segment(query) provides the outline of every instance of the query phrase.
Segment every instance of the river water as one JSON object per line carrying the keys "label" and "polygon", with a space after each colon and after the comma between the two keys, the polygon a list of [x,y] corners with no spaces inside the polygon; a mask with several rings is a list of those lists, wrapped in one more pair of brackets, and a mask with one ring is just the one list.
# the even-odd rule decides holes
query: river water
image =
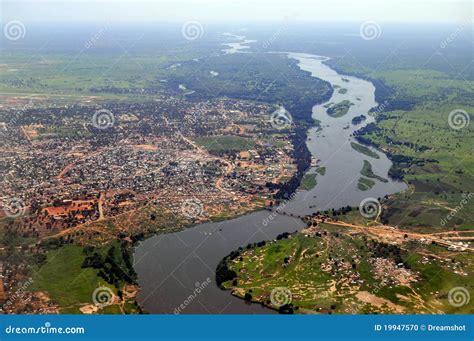
{"label": "river water", "polygon": [[227,33],[223,35],[225,36],[229,39],[235,40],[237,41],[222,43],[222,45],[226,47],[221,51],[225,54],[242,53],[250,53],[250,51],[245,51],[251,48],[250,47],[249,44],[257,42],[257,40],[246,39],[246,37],[244,36],[236,35],[231,33]]}
{"label": "river water", "polygon": [[[181,313],[273,313],[273,311],[254,304],[250,305],[230,295],[230,292],[221,290],[215,285],[214,279],[216,266],[222,258],[234,250],[249,243],[274,239],[279,233],[300,230],[304,225],[301,220],[283,215],[278,215],[266,225],[269,211],[261,211],[223,222],[202,224],[179,232],[155,236],[142,242],[137,246],[134,256],[134,267],[137,273],[140,290],[138,301],[147,312],[152,313]],[[312,190],[298,192],[293,200],[285,205],[284,211],[289,214],[303,215],[331,208],[339,208],[347,205],[356,206],[367,197],[380,197],[406,189],[406,184],[388,179],[388,174],[391,163],[384,154],[374,150],[381,158],[377,159],[363,155],[351,148],[350,142],[355,140],[350,135],[363,125],[353,126],[351,122],[353,117],[363,114],[367,117],[366,124],[374,120],[366,113],[376,105],[374,94],[375,89],[372,83],[355,77],[342,76],[322,62],[328,58],[313,55],[289,53],[288,57],[297,60],[300,68],[310,72],[314,76],[327,81],[334,85],[347,89],[346,93],[340,93],[337,88],[329,102],[337,103],[346,99],[353,103],[346,115],[335,119],[326,114],[325,104],[313,106],[313,117],[321,122],[322,129],[309,129],[307,143],[308,147],[317,163],[309,172],[314,172],[316,167],[326,167],[325,175],[317,174],[317,186]],[[356,187],[365,158],[371,162],[374,173],[387,179],[387,183],[376,181],[376,185],[367,191],[361,191]],[[195,295],[197,287],[202,288],[199,294]],[[205,281],[211,282],[203,288]]]}
{"label": "river water", "polygon": [[[312,128],[308,133],[307,145],[313,157],[318,160],[316,166],[326,168],[325,175],[316,174],[317,186],[311,190],[299,192],[294,200],[285,207],[285,211],[301,215],[307,215],[319,210],[338,208],[349,205],[357,207],[363,199],[371,197],[376,198],[402,191],[407,188],[405,183],[392,180],[387,176],[392,163],[385,154],[370,147],[373,152],[379,155],[379,159],[373,158],[357,152],[352,147],[350,142],[357,142],[351,135],[358,129],[374,120],[368,113],[370,109],[377,106],[375,99],[375,88],[372,83],[359,78],[341,75],[322,62],[329,58],[305,54],[289,53],[289,58],[297,59],[300,69],[311,72],[313,76],[324,80],[335,86],[333,95],[327,102],[313,107],[313,118],[319,120],[322,129]],[[385,183],[375,180],[375,184],[372,188],[365,191],[359,190],[357,186],[364,160],[370,161],[374,173],[389,181]],[[346,115],[338,118],[331,117],[327,114],[325,105],[329,103],[338,103],[344,100],[348,100],[353,104]],[[367,118],[361,125],[352,125],[352,119],[362,114]],[[339,93],[340,89],[346,89],[346,93]],[[309,171],[314,172],[316,167]]]}

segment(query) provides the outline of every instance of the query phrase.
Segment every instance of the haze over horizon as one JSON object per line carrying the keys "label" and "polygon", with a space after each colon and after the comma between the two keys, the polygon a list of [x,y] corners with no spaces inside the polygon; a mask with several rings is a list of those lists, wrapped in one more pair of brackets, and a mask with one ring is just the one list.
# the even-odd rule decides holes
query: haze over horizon
{"label": "haze over horizon", "polygon": [[368,0],[357,1],[343,0],[296,0],[289,2],[281,0],[271,1],[267,0],[257,1],[244,0],[237,2],[226,0],[181,0],[177,1],[165,0],[103,0],[99,1],[85,0],[62,1],[58,0],[1,0],[0,5],[0,21],[19,20],[25,23],[63,23],[86,22],[151,23],[159,22],[164,23],[182,22],[188,20],[196,20],[204,22],[257,22],[280,21],[290,17],[293,22],[348,22],[372,20],[382,23],[447,23],[472,22],[472,5],[470,1],[428,0],[388,0],[384,1]]}

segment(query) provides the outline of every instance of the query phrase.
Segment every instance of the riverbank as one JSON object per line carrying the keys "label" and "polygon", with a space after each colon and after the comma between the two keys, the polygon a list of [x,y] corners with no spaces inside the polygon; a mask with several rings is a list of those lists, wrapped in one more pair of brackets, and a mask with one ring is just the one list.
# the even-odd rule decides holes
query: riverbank
{"label": "riverbank", "polygon": [[[291,182],[297,186],[281,188],[281,199],[289,198],[283,210],[276,215],[263,211],[215,224],[202,224],[174,234],[157,236],[142,242],[134,256],[144,259],[136,268],[142,290],[138,297],[140,302],[150,313],[169,313],[183,302],[190,293],[195,283],[214,277],[216,269],[223,256],[250,243],[258,243],[276,238],[279,234],[304,228],[305,223],[290,216],[302,216],[327,209],[358,205],[362,199],[368,196],[382,197],[400,190],[395,182],[377,183],[367,194],[357,189],[357,185],[350,187],[352,178],[361,171],[363,163],[359,153],[351,147],[351,134],[358,128],[344,129],[355,116],[365,113],[377,105],[373,96],[375,90],[372,84],[365,81],[339,75],[333,70],[321,63],[324,57],[299,54],[289,54],[291,63],[312,77],[319,77],[329,84],[343,85],[348,91],[341,93],[332,91],[330,97],[315,102],[304,118],[302,112],[296,112],[285,104],[286,108],[295,116],[300,132],[294,141],[302,146],[300,150],[306,157],[300,159],[300,171]],[[225,312],[242,313],[262,313],[261,307],[256,305],[247,305],[233,296],[215,286],[210,286],[181,312],[198,313],[219,313],[223,308]],[[296,191],[302,178],[311,168],[311,157],[319,160],[315,168],[324,167],[328,171],[318,175],[318,183],[314,189],[307,191]],[[354,104],[343,117],[334,118],[327,115],[323,106],[325,100],[337,103],[349,96]],[[391,164],[385,155],[373,150],[381,157],[372,164],[382,176],[386,176]],[[298,117],[302,120],[321,123],[311,126],[298,122]],[[154,259],[160,259],[159,268],[151,266]],[[332,157],[339,152],[340,158]],[[334,198],[330,193],[340,194]]]}
{"label": "riverbank", "polygon": [[[436,257],[427,257],[437,248],[441,251],[443,246],[455,246],[457,242],[455,237],[450,241],[436,234],[420,234],[392,227],[372,224],[368,222],[350,224],[320,216],[313,218],[313,224],[301,232],[281,235],[278,239],[234,251],[226,260],[229,273],[236,275],[220,285],[242,300],[260,304],[283,313],[322,314],[404,314],[423,313],[428,314],[451,313],[468,313],[470,308],[466,306],[457,311],[447,297],[454,283],[464,283],[470,267],[464,260],[472,258],[472,249],[453,256],[452,252],[438,252]],[[436,281],[432,281],[433,270],[442,275]],[[430,242],[424,242],[428,238]]]}

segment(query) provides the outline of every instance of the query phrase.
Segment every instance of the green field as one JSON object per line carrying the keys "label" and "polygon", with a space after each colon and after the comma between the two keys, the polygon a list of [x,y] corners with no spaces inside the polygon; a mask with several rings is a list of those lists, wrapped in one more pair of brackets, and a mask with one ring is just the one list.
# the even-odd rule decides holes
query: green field
{"label": "green field", "polygon": [[36,291],[46,291],[54,302],[58,303],[63,308],[67,308],[77,310],[79,303],[92,303],[94,290],[105,283],[97,276],[98,271],[90,268],[84,269],[81,266],[85,258],[82,247],[69,245],[48,253],[46,263],[39,268],[34,269],[32,273],[33,283],[31,290]]}
{"label": "green field", "polygon": [[[419,51],[408,49],[405,57],[399,60],[389,60],[379,65],[379,61],[374,56],[366,58],[379,66],[371,68],[347,59],[339,59],[332,61],[343,71],[383,81],[379,88],[389,90],[389,94],[378,100],[382,105],[382,109],[376,112],[377,128],[363,135],[367,140],[376,146],[396,156],[394,170],[397,175],[401,174],[410,187],[409,191],[393,196],[389,201],[383,215],[384,221],[394,225],[405,226],[422,231],[453,229],[474,229],[474,200],[470,200],[457,211],[455,217],[445,224],[441,223],[452,210],[458,208],[467,194],[474,192],[474,159],[471,154],[474,141],[473,121],[474,117],[474,79],[467,77],[459,78],[458,73],[466,67],[463,63],[441,64],[434,63],[431,70],[428,66],[418,69],[414,67],[419,59]],[[463,118],[471,122],[455,130],[449,123],[449,114],[456,110],[462,110],[468,114]],[[404,160],[398,156],[414,158],[411,160]],[[426,58],[432,55],[429,51]],[[458,55],[461,59],[466,56]]]}
{"label": "green field", "polygon": [[[291,304],[298,308],[293,312],[300,313],[320,312],[325,313],[433,313],[437,312],[454,313],[473,313],[472,305],[457,307],[451,306],[447,299],[448,292],[453,288],[461,285],[467,288],[472,288],[473,284],[472,278],[465,277],[452,271],[453,266],[461,271],[472,271],[472,263],[468,265],[462,260],[467,258],[472,260],[472,255],[466,253],[457,255],[453,261],[429,261],[417,252],[427,250],[420,246],[406,245],[410,252],[406,252],[393,246],[377,243],[360,235],[348,236],[329,226],[324,226],[320,231],[319,236],[309,237],[299,233],[289,238],[267,243],[264,247],[256,247],[242,251],[240,255],[228,263],[230,269],[237,273],[237,280],[226,282],[224,286],[228,289],[235,289],[234,294],[242,297],[246,292],[247,298],[274,308],[278,308],[271,299],[271,292],[277,288],[284,288],[291,293]],[[397,273],[404,273],[411,281],[405,282],[396,276],[389,276],[386,270],[380,269],[380,263]],[[405,263],[404,267],[396,266],[399,262]]]}
{"label": "green field", "polygon": [[[76,245],[67,245],[55,250],[48,251],[45,263],[31,270],[33,282],[31,291],[42,291],[47,293],[52,302],[59,306],[60,313],[69,314],[80,314],[80,307],[95,305],[94,294],[97,302],[101,302],[95,291],[104,292],[103,286],[109,288],[114,295],[119,297],[126,284],[133,284],[136,279],[134,272],[130,270],[124,255],[127,255],[119,242],[113,241],[107,245],[99,248],[88,247],[84,248]],[[124,313],[136,313],[140,311],[133,296],[112,304],[103,306],[96,306],[99,314]]]}
{"label": "green field", "polygon": [[[356,73],[367,78],[384,82],[376,89],[386,93],[374,113],[376,124],[361,137],[390,156],[393,162],[392,175],[403,177],[410,189],[384,199],[380,222],[420,232],[438,232],[448,230],[474,230],[474,202],[468,194],[474,193],[474,160],[473,156],[474,84],[471,68],[445,62],[429,47],[430,60],[439,61],[429,66],[417,47],[410,51],[401,46],[396,57],[377,48],[352,58],[338,58],[347,54],[328,48],[329,63],[348,74]],[[220,42],[207,42],[203,45],[172,43],[170,38],[166,49],[154,43],[149,50],[131,49],[130,54],[104,49],[88,53],[62,53],[45,50],[38,54],[22,50],[0,53],[0,93],[14,104],[17,96],[31,96],[34,106],[51,105],[56,106],[103,101],[150,101],[159,96],[182,96],[177,84],[183,84],[194,91],[188,98],[199,102],[215,98],[229,98],[276,104],[282,102],[295,118],[296,126],[304,130],[302,120],[308,125],[317,123],[311,116],[311,109],[316,101],[327,101],[329,85],[299,69],[296,62],[281,54],[248,54],[219,55]],[[297,234],[287,239],[267,242],[263,247],[250,247],[228,264],[238,275],[236,283],[226,282],[224,287],[236,290],[235,294],[277,308],[270,300],[270,293],[277,287],[287,288],[298,313],[474,313],[472,303],[458,308],[448,304],[447,295],[452,288],[463,287],[473,294],[473,255],[466,252],[455,252],[433,245],[403,243],[400,251],[385,245],[379,253],[376,244],[358,232],[348,237],[341,229],[323,225],[319,236],[313,237]],[[0,231],[6,251],[11,251],[11,266],[31,265],[32,285],[29,290],[46,292],[62,313],[78,313],[81,306],[92,303],[93,290],[104,285],[116,291],[124,286],[124,280],[111,270],[114,264],[121,269],[127,269],[119,244],[103,246],[87,251],[82,246],[64,245],[57,249],[42,248],[36,253],[36,238],[10,229]],[[188,226],[187,222],[151,204],[126,221],[129,225],[150,234],[175,231]],[[207,136],[194,139],[197,144],[216,154],[254,149],[261,140],[235,136]],[[369,262],[377,258],[412,272],[416,280],[407,285],[376,274],[379,267]],[[39,139],[56,138],[73,139],[86,133],[85,126],[78,122],[77,129],[64,129],[59,126],[39,128]],[[365,159],[357,185],[362,192],[372,188],[377,181],[387,182]],[[326,104],[327,114],[335,118],[346,115],[353,103],[346,101]],[[325,166],[302,178],[300,189],[309,190],[317,185],[316,177],[326,173]],[[123,308],[116,305],[105,307],[100,313],[137,312],[136,305],[126,301]],[[454,128],[448,115],[456,110],[467,113],[465,126]],[[378,159],[379,155],[363,144],[351,143],[352,148],[365,156]],[[345,221],[363,220],[357,209],[338,217]],[[237,214],[224,208],[212,221],[230,219]],[[100,260],[100,267],[83,267],[86,258]],[[282,147],[289,142],[266,137],[266,141]],[[334,85],[340,95],[348,90]],[[34,258],[47,254],[45,263]],[[135,281],[132,271],[125,272]],[[242,204],[240,215],[246,210]],[[454,211],[452,219],[445,219]],[[218,75],[209,74],[214,69]]]}
{"label": "green field", "polygon": [[170,65],[194,58],[197,54],[182,50],[179,59],[173,54],[162,51],[151,56],[146,54],[140,54],[128,55],[126,59],[120,54],[109,53],[89,55],[85,53],[76,55],[49,53],[37,58],[28,53],[0,54],[0,62],[9,66],[0,68],[0,92],[7,94],[29,94],[53,96],[66,96],[71,100],[84,96],[96,96],[114,98],[137,95],[144,95],[141,89],[153,88],[155,93],[161,92],[166,88],[167,84],[158,80],[167,78],[176,71],[169,68]]}
{"label": "green field", "polygon": [[[469,200],[458,209],[454,219],[449,220],[446,224],[441,223],[452,210],[457,208],[467,195],[474,192],[474,159],[472,155],[472,145],[474,145],[474,132],[472,128],[472,123],[464,128],[457,130],[450,128],[448,120],[449,113],[458,107],[453,104],[445,104],[437,105],[431,103],[416,108],[410,111],[396,111],[384,113],[389,119],[381,120],[377,125],[378,131],[364,135],[376,144],[388,150],[393,154],[411,157],[411,161],[395,163],[396,170],[403,172],[405,181],[410,185],[410,191],[396,195],[389,201],[387,209],[384,213],[384,219],[395,225],[405,225],[422,230],[453,228],[474,228],[473,222],[474,200]],[[464,110],[474,116],[474,103],[473,106],[463,106]],[[397,144],[389,143],[397,140]]]}
{"label": "green field", "polygon": [[[422,232],[452,229],[473,229],[474,200],[469,200],[458,210],[461,202],[466,201],[467,194],[474,192],[474,159],[472,155],[473,138],[472,123],[474,116],[474,81],[461,72],[467,64],[456,71],[445,62],[432,64],[439,70],[430,70],[419,49],[411,49],[399,58],[389,58],[380,63],[385,56],[373,54],[359,55],[359,60],[367,61],[367,68],[350,58],[334,58],[333,65],[348,74],[354,73],[384,82],[376,85],[378,90],[386,91],[384,97],[376,100],[383,105],[374,112],[377,122],[375,128],[362,136],[389,155],[394,163],[391,171],[394,176],[402,175],[409,186],[408,191],[391,196],[383,202],[382,222]],[[298,312],[371,313],[396,312],[401,308],[404,313],[472,313],[472,304],[457,308],[448,304],[447,297],[450,289],[461,286],[472,292],[472,254],[452,252],[438,246],[404,243],[400,261],[416,275],[417,279],[408,285],[392,284],[380,286],[383,281],[374,277],[377,267],[366,261],[374,256],[361,235],[320,237],[314,238],[297,235],[291,239],[269,242],[263,247],[249,249],[229,263],[238,276],[236,283],[228,282],[224,285],[230,289],[237,289],[233,294],[272,306],[269,295],[276,287],[285,287],[291,291],[294,305],[299,307]],[[366,159],[358,184],[359,189],[366,190],[375,184],[374,179],[386,182]],[[460,129],[454,129],[449,125],[448,114],[457,109],[465,110],[471,123]],[[350,102],[326,103],[327,113],[335,118],[346,114],[350,107]],[[362,290],[384,300],[385,304],[378,306],[362,301],[355,295]],[[353,148],[366,156],[376,158],[372,150],[362,145],[354,144]],[[328,273],[320,267],[331,259],[339,262],[338,266]],[[363,282],[359,285],[345,281],[356,272]],[[452,210],[456,210],[455,217],[444,226],[441,222]],[[348,221],[360,219],[356,211],[341,217]],[[354,268],[344,269],[343,264],[352,263],[354,258],[360,260]],[[426,58],[433,54],[431,48]],[[443,259],[435,260],[441,254]]]}
{"label": "green field", "polygon": [[210,151],[240,151],[247,150],[255,148],[256,144],[254,140],[250,138],[241,137],[237,136],[230,136],[226,135],[224,136],[217,136],[199,137],[194,139],[195,142]]}

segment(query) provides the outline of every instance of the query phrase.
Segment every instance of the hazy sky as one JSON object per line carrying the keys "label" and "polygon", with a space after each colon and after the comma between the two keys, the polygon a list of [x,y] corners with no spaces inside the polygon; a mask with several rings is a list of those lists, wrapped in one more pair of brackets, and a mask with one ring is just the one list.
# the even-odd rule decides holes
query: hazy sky
{"label": "hazy sky", "polygon": [[254,21],[282,21],[287,15],[294,21],[328,22],[374,20],[378,22],[472,22],[473,14],[473,6],[471,0],[173,0],[70,0],[0,0],[0,21],[5,22],[11,20],[19,20],[25,22],[91,21],[134,22],[182,22],[188,20],[198,20],[206,22],[217,21],[249,22]]}

